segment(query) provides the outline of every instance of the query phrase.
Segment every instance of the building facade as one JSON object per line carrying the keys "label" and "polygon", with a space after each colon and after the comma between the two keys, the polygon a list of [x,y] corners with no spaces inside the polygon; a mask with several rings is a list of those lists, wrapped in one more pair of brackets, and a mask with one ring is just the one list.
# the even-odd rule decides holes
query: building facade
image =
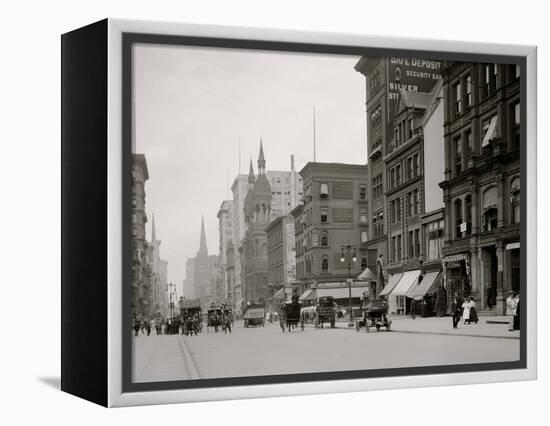
{"label": "building facade", "polygon": [[268,262],[268,284],[271,292],[270,297],[278,290],[296,281],[296,263],[295,230],[295,224],[293,216],[289,214],[275,219],[266,227],[267,238]]}
{"label": "building facade", "polygon": [[160,317],[166,315],[168,311],[168,303],[166,287],[167,283],[167,267],[168,263],[160,258],[160,250],[161,240],[157,239],[154,214],[152,218],[151,235],[151,240],[147,247],[148,261],[150,267],[151,279],[151,314],[156,317]]}
{"label": "building facade", "polygon": [[152,296],[151,281],[151,271],[147,256],[148,244],[146,238],[146,229],[147,217],[145,209],[146,200],[145,189],[145,183],[149,178],[147,164],[144,154],[133,154],[132,169],[132,226],[131,230],[132,238],[132,304],[131,302],[132,316],[135,318],[141,317],[148,318],[151,311],[151,300]]}
{"label": "building facade", "polygon": [[219,276],[220,265],[217,255],[209,255],[206,240],[206,233],[204,225],[204,219],[201,223],[200,244],[199,249],[195,258],[193,282],[194,286],[194,297],[200,299],[202,308],[206,309],[211,303],[221,303],[220,297],[222,293],[220,289],[221,280]]}
{"label": "building facade", "polygon": [[219,243],[219,253],[220,271],[223,287],[223,297],[227,303],[233,303],[229,301],[230,297],[233,293],[233,289],[229,286],[226,274],[226,264],[227,266],[226,254],[228,245],[232,240],[232,200],[224,200],[221,204],[217,215],[218,219]]}
{"label": "building facade", "polygon": [[[295,219],[296,259],[297,280],[303,282],[305,289],[325,283],[345,283],[348,278],[355,278],[362,272],[359,257],[361,243],[368,242],[368,226],[366,222],[366,207],[359,202],[362,197],[366,197],[368,182],[367,166],[332,163],[314,163],[310,162],[300,171],[304,184],[303,205],[293,210],[292,214]],[[342,247],[348,244],[352,245],[358,260],[351,263],[351,270],[348,269],[348,262],[341,262]]]}
{"label": "building facade", "polygon": [[473,295],[478,301],[478,309],[502,315],[505,311],[506,291],[519,290],[520,238],[520,78],[519,67],[514,65],[478,63],[445,63],[443,71],[445,102],[445,179],[441,186],[444,192],[445,214],[445,232],[443,250],[446,288],[449,298],[452,294]]}
{"label": "building facade", "polygon": [[[398,248],[397,235],[389,234],[389,226],[390,202],[393,201],[394,215],[397,207],[405,208],[405,206],[396,206],[398,195],[392,193],[392,199],[388,200],[387,192],[390,184],[391,174],[388,169],[397,165],[395,155],[388,156],[395,147],[396,142],[407,136],[410,129],[406,129],[409,121],[397,126],[398,135],[396,140],[394,123],[400,92],[413,93],[429,93],[440,78],[441,62],[408,57],[362,57],[354,68],[366,77],[367,145],[368,167],[368,226],[369,230],[368,243],[364,244],[365,250],[377,252],[377,273],[381,288],[387,280],[385,269],[388,258],[404,255],[391,248],[392,239],[395,235],[395,243]],[[394,180],[398,171],[394,169]],[[401,236],[401,244],[403,244],[403,236]]]}
{"label": "building facade", "polygon": [[183,283],[183,297],[189,299],[193,299],[197,297],[195,293],[194,277],[195,269],[196,258],[189,258],[186,262],[186,277]]}

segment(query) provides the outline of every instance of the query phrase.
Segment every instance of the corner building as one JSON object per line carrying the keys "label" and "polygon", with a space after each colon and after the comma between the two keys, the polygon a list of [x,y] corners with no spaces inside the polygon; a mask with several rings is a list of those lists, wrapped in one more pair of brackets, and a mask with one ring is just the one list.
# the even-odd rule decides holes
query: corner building
{"label": "corner building", "polygon": [[517,65],[477,63],[445,63],[443,68],[445,109],[445,180],[440,184],[444,192],[445,212],[445,231],[443,251],[443,262],[448,299],[454,294],[473,295],[478,302],[478,308],[486,313],[504,314],[506,309],[505,300],[508,291],[520,289],[520,116],[520,69]]}

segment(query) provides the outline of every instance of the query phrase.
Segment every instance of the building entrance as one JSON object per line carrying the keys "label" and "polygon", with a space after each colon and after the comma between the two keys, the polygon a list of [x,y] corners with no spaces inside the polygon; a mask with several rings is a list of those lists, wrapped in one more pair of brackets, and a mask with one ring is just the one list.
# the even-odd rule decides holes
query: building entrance
{"label": "building entrance", "polygon": [[491,247],[482,248],[482,288],[484,293],[483,296],[483,307],[490,310],[494,309],[496,305],[497,289],[497,272],[498,266],[497,255],[495,246],[489,246]]}

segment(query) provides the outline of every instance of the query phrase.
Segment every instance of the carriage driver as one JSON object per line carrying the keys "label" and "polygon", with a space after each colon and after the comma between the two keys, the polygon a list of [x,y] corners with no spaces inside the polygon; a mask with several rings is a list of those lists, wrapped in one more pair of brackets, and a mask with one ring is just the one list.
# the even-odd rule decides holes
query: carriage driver
{"label": "carriage driver", "polygon": [[366,325],[367,317],[367,306],[370,301],[370,293],[369,289],[368,289],[363,292],[363,294],[361,298],[361,308],[363,315],[363,319]]}

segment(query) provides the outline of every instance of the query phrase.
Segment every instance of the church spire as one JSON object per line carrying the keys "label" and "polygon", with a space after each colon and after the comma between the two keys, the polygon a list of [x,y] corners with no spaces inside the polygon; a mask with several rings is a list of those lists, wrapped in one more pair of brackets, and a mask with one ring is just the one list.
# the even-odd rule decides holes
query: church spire
{"label": "church spire", "polygon": [[198,253],[198,256],[203,255],[207,256],[208,252],[206,240],[206,236],[204,222],[204,217],[202,217],[201,222],[201,230],[200,241],[200,245]]}
{"label": "church spire", "polygon": [[262,139],[260,139],[260,149],[258,161],[258,171],[259,175],[261,174],[265,174],[265,169],[266,163],[264,154],[263,150],[263,146]]}
{"label": "church spire", "polygon": [[250,166],[249,170],[248,183],[252,185],[255,181],[255,177],[253,167],[252,159],[250,159]]}

